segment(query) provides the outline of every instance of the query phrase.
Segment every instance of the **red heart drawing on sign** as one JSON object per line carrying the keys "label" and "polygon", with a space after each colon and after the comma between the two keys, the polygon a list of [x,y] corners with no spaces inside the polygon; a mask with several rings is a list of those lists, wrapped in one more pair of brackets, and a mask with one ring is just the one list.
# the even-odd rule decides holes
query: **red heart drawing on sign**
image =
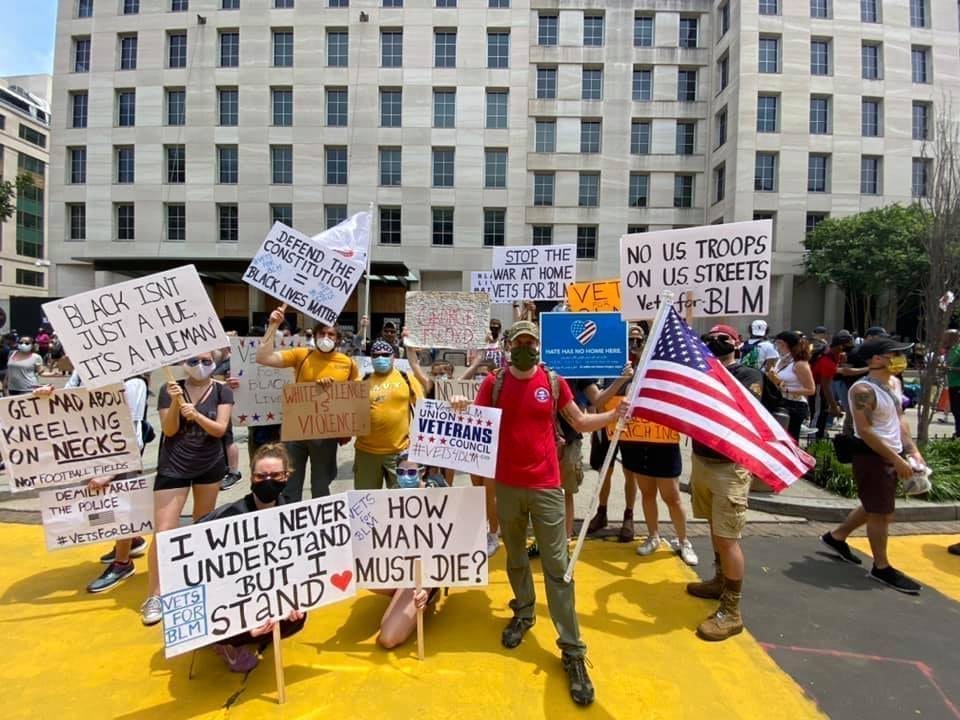
{"label": "red heart drawing on sign", "polygon": [[345,591],[349,585],[353,577],[352,573],[349,569],[341,573],[333,574],[331,577],[331,583],[341,591]]}

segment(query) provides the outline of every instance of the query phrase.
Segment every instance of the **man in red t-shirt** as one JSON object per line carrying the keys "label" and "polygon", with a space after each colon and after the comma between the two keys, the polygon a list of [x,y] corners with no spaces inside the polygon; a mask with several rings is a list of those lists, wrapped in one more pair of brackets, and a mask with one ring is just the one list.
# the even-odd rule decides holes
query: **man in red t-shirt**
{"label": "man in red t-shirt", "polygon": [[[581,641],[575,608],[574,585],[563,580],[568,558],[564,495],[561,485],[555,430],[555,407],[549,374],[539,364],[539,337],[536,323],[517,320],[508,333],[510,364],[505,370],[496,404],[492,400],[497,377],[490,374],[479,389],[475,404],[481,406],[495,406],[502,409],[496,477],[496,506],[507,557],[507,570],[514,596],[510,604],[514,616],[502,633],[502,644],[509,649],[517,647],[534,623],[535,591],[526,545],[528,520],[532,522],[535,537],[539,547],[550,614],[559,635],[558,641],[573,700],[579,705],[589,705],[594,700],[594,689],[585,667],[585,644]],[[601,429],[628,411],[628,403],[622,403],[618,409],[598,414],[585,414],[576,403],[566,382],[559,376],[556,409],[576,432],[586,433]],[[467,399],[460,397],[453,400],[454,407],[464,407]]]}
{"label": "man in red t-shirt", "polygon": [[843,359],[845,347],[852,343],[852,336],[841,331],[832,340],[828,349],[818,357],[812,368],[812,373],[817,390],[816,397],[816,411],[814,418],[817,439],[824,439],[826,435],[826,428],[828,417],[842,417],[843,411],[834,394],[833,383],[839,365]]}

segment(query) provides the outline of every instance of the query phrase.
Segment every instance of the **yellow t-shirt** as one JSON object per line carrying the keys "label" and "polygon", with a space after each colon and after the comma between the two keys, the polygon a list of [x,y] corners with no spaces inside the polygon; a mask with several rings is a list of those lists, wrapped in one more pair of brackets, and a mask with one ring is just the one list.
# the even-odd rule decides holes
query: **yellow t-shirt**
{"label": "yellow t-shirt", "polygon": [[[385,375],[372,374],[369,378],[370,385],[371,431],[368,435],[357,437],[355,448],[369,453],[381,455],[398,453],[407,448],[409,443],[410,409],[424,394],[422,387],[413,374],[406,374],[411,387],[397,369]],[[410,399],[410,388],[414,393],[415,397]]]}
{"label": "yellow t-shirt", "polygon": [[284,367],[291,367],[295,369],[296,375],[294,382],[313,382],[320,378],[329,377],[338,382],[357,380],[359,376],[359,369],[350,357],[342,353],[322,353],[308,347],[301,347],[279,351]]}

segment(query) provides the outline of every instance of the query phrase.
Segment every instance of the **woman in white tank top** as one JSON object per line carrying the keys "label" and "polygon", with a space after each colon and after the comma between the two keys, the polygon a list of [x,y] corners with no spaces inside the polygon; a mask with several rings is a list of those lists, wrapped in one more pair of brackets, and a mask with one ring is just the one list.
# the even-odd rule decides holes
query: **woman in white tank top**
{"label": "woman in white tank top", "polygon": [[799,442],[801,428],[808,415],[809,407],[806,398],[815,393],[815,385],[809,363],[809,349],[807,343],[796,333],[786,331],[777,335],[774,341],[775,347],[782,357],[773,370],[769,371],[769,377],[779,388],[784,398],[784,408],[789,416],[788,433]]}

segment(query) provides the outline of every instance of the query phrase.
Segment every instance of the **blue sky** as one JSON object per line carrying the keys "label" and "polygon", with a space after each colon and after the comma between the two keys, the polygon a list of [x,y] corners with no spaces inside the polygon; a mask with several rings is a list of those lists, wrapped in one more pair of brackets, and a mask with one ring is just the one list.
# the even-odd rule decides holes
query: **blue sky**
{"label": "blue sky", "polygon": [[52,73],[55,26],[57,11],[57,0],[0,0],[0,76]]}

